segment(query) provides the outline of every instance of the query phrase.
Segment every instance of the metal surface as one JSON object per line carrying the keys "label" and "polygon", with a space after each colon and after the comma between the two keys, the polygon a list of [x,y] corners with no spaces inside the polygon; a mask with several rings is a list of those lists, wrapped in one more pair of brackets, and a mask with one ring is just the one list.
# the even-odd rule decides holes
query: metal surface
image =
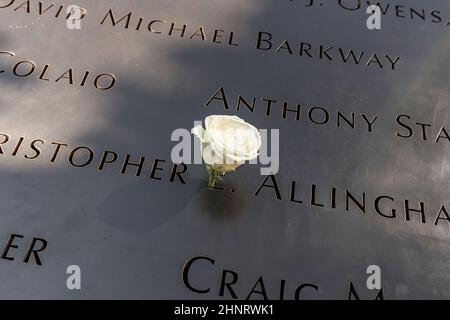
{"label": "metal surface", "polygon": [[[1,0],[0,5],[0,50],[16,54],[0,54],[0,131],[5,134],[0,161],[0,244],[3,251],[11,234],[20,234],[6,254],[15,260],[0,259],[0,298],[142,298],[217,299],[234,297],[226,287],[221,291],[221,280],[239,279],[232,287],[237,298],[246,299],[254,287],[260,292],[262,280],[268,299],[279,299],[284,284],[284,299],[293,299],[298,286],[305,283],[300,299],[347,299],[351,282],[361,299],[374,299],[379,291],[366,288],[368,265],[379,265],[381,270],[384,299],[450,298],[450,225],[440,207],[449,208],[449,142],[441,128],[449,125],[449,39],[450,4],[446,1],[397,1],[382,18],[382,30],[370,31],[366,26],[365,4],[358,10],[348,10],[356,1],[329,1],[306,8],[306,1],[171,0],[159,1],[81,1],[75,3],[88,10],[79,30],[68,30],[63,14],[55,18],[61,1],[43,1],[45,7],[56,4],[40,16],[38,1],[31,1],[29,10],[22,0],[5,7],[10,1]],[[265,180],[256,165],[244,166],[225,178],[225,191],[207,190],[207,174],[203,165],[188,165],[184,185],[172,173],[170,134],[177,128],[188,128],[210,114],[235,114],[259,128],[280,128],[280,171],[275,177],[282,199],[278,199],[274,188],[261,186]],[[90,147],[95,157],[87,167],[78,168],[69,163],[70,152],[78,146]],[[47,248],[39,254],[42,265],[37,265],[32,255],[27,264],[23,261],[33,237],[47,240]],[[66,267],[78,264],[82,275],[82,290],[66,289]],[[197,260],[189,270],[188,279],[193,288],[210,290],[204,294],[191,291],[183,282],[182,273],[185,262],[199,255],[215,260]],[[37,67],[31,75],[21,77],[13,74],[14,65],[20,61],[33,61]],[[94,83],[96,75],[112,73],[117,81],[109,90],[99,90]],[[135,177],[136,166],[120,172],[127,153],[135,163],[146,157],[140,177]],[[259,31],[272,34],[272,50],[257,49]],[[119,160],[98,170],[104,150],[116,152]],[[344,62],[339,50],[363,53],[360,63]],[[222,86],[228,98],[229,110],[218,100],[204,105]],[[365,214],[350,200],[346,211],[346,189],[358,200],[366,196]],[[256,97],[254,112],[236,106],[239,95],[249,101]],[[107,14],[111,8],[118,19],[132,12],[128,29],[125,19],[113,26]],[[425,224],[418,213],[405,210],[405,199],[414,210],[425,204]],[[188,27],[183,38],[178,30],[169,35],[171,22]],[[337,127],[338,111],[349,119],[354,112],[354,129],[342,120]],[[375,211],[375,200],[382,195],[379,208],[387,217],[395,208],[395,218],[384,217]],[[81,164],[90,153],[82,148],[72,162]],[[299,120],[289,110],[283,119],[284,101],[291,110],[301,105]],[[20,75],[26,74],[33,64],[24,62],[15,70]],[[310,54],[299,55],[301,41],[311,45]],[[222,44],[212,42],[215,30],[223,30]],[[34,159],[30,143],[35,140],[42,153]],[[56,145],[51,142],[66,144],[51,163]],[[201,35],[190,37],[203,25],[207,40],[201,40]],[[154,24],[153,34],[146,28],[151,20],[165,20]],[[334,47],[328,52],[333,61],[319,52],[321,48]],[[324,117],[327,110],[330,121],[322,125],[314,124]],[[55,82],[72,66],[73,85],[68,75]],[[267,116],[266,99],[276,100]],[[410,8],[425,12],[424,20],[411,12]],[[400,58],[393,68],[386,55]],[[156,158],[158,169],[151,179],[150,174]],[[84,85],[80,86],[86,70],[91,71]],[[336,191],[335,206],[331,204],[332,187]],[[286,39],[293,53],[285,46],[275,53]],[[264,294],[252,293],[250,299],[263,298]],[[14,150],[21,137],[25,137],[14,156]],[[314,184],[316,205],[310,201]],[[291,202],[292,181],[297,188]],[[422,127],[428,133],[425,141],[422,136]],[[107,76],[99,86],[107,86]]]}

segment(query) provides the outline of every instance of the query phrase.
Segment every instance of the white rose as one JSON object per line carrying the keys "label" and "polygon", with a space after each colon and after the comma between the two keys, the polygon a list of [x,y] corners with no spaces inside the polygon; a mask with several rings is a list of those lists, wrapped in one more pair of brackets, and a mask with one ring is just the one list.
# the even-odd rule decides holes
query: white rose
{"label": "white rose", "polygon": [[209,172],[217,176],[221,176],[228,172],[233,171],[246,161],[255,159],[261,146],[261,138],[258,129],[236,116],[216,115],[205,117],[205,129],[200,125],[193,128],[191,132],[201,140],[202,144],[201,153]]}

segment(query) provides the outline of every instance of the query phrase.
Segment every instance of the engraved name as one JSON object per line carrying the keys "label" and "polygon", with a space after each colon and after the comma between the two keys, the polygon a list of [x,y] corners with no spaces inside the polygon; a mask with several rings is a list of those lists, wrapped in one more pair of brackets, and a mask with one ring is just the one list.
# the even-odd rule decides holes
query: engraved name
{"label": "engraved name", "polygon": [[48,82],[63,83],[67,85],[75,85],[80,87],[84,87],[88,84],[94,88],[102,91],[109,90],[114,87],[117,81],[115,75],[110,73],[98,73],[90,74],[93,72],[89,70],[80,71],[70,66],[67,68],[57,68],[49,64],[39,65],[34,62],[33,60],[18,58],[14,52],[8,51],[0,51],[0,60],[8,63],[8,67],[0,67],[0,76],[8,75],[23,78],[33,77],[35,79]]}
{"label": "engraved name", "polygon": [[[296,3],[302,4],[306,7],[309,8],[331,6],[337,7],[348,12],[359,12],[362,14],[366,14],[366,9],[372,5],[377,5],[380,9],[381,13],[385,16],[393,17],[398,19],[401,21],[409,21],[430,22],[434,24],[441,24],[446,25],[441,11],[434,9],[416,8],[401,4],[393,3],[384,3],[381,1],[353,0],[336,0],[328,2],[316,0],[295,0]],[[450,24],[446,23],[447,27]]]}
{"label": "engraved name", "polygon": [[[23,244],[24,235],[16,234],[10,234],[10,235],[5,245],[4,245],[0,259],[4,260],[15,261],[19,256],[22,257],[22,263],[28,263],[33,262],[37,265],[42,265],[41,255],[46,248],[48,243],[45,239],[41,238],[33,237],[27,246]],[[26,250],[25,253],[19,254],[15,250],[20,249],[25,246]]]}
{"label": "engraved name", "polygon": [[96,150],[89,146],[72,146],[66,143],[51,141],[47,141],[43,139],[28,139],[25,137],[13,138],[9,135],[4,133],[0,133],[0,155],[32,160],[45,158],[51,165],[58,161],[63,161],[71,167],[76,168],[95,168],[99,171],[113,171],[121,175],[132,173],[137,177],[145,176],[154,181],[163,180],[185,184],[185,179],[184,175],[187,171],[187,166],[184,164],[173,164],[168,168],[167,160],[155,158],[150,160],[147,156],[134,156],[128,153],[123,154],[109,150]]}
{"label": "engraved name", "polygon": [[376,121],[378,120],[378,116],[364,113],[356,114],[354,112],[346,113],[338,110],[333,113],[322,106],[308,106],[304,104],[295,103],[291,103],[284,99],[269,97],[252,97],[239,94],[235,96],[231,95],[225,87],[221,86],[204,102],[204,106],[208,108],[219,108],[225,110],[231,110],[253,115],[256,114],[263,114],[268,117],[276,117],[283,119],[298,121],[307,121],[309,124],[317,126],[325,126],[333,123],[336,128],[343,128],[360,129],[370,134],[374,131]]}
{"label": "engraved name", "polygon": [[[296,181],[291,181],[286,185],[282,185],[277,181],[277,176],[270,175],[261,178],[262,182],[255,186],[253,196],[259,199],[266,197],[279,201],[284,201],[296,206],[302,207],[307,206],[311,208],[328,211],[342,211],[365,215],[371,213],[383,219],[430,224],[434,226],[450,226],[450,216],[447,209],[447,205],[441,204],[432,206],[421,200],[402,199],[396,196],[385,193],[378,195],[369,195],[365,192],[360,190],[356,191],[333,186],[325,187],[329,196],[323,197],[323,190],[318,185],[312,184],[307,187],[298,185]],[[128,153],[121,154],[110,150],[96,150],[88,146],[70,146],[66,143],[56,142],[49,142],[42,139],[26,139],[25,137],[13,138],[8,134],[0,133],[0,156],[32,160],[44,157],[50,164],[60,160],[75,168],[94,168],[98,171],[104,171],[115,172],[121,175],[132,173],[137,177],[143,176],[152,181],[166,181],[172,183],[188,184],[189,173],[187,165],[183,163],[177,164],[158,158],[150,159],[145,156],[134,156]],[[214,189],[221,192],[230,192],[219,184]],[[231,189],[232,194],[235,189]]]}
{"label": "engraved name", "polygon": [[[333,63],[338,62],[346,64],[352,64],[370,68],[396,70],[400,57],[386,53],[382,54],[365,50],[357,50],[346,48],[337,47],[333,45],[325,44],[315,44],[299,40],[291,39],[275,38],[270,32],[262,31],[257,33],[254,41],[249,41],[246,45],[251,45],[259,52],[269,52],[276,55],[283,56],[294,56],[306,59],[311,59]],[[153,19],[140,17],[136,18],[131,11],[127,13],[115,14],[112,8],[105,15],[99,24],[112,27],[120,27],[127,29],[136,31],[145,30],[151,34],[204,41],[208,41],[215,44],[220,44],[238,47],[240,44],[235,33],[216,28],[208,33],[204,27],[198,26],[193,27],[183,23],[171,22],[161,18]]]}
{"label": "engraved name", "polygon": [[[262,275],[258,275],[253,279],[240,275],[238,271],[227,268],[220,269],[217,265],[215,259],[205,256],[194,256],[186,261],[182,269],[182,283],[188,290],[194,293],[204,295],[215,295],[226,298],[252,300],[301,300],[305,295],[319,297],[323,291],[319,284],[304,282],[298,283],[293,286],[284,279],[277,281],[269,281]],[[216,281],[209,283],[195,279],[191,273],[194,269],[199,268],[199,265],[217,273],[216,278],[221,280],[217,283]],[[348,300],[360,300],[361,291],[358,292],[350,280],[348,292],[343,290],[343,294],[347,294]],[[382,288],[372,293],[373,297],[367,298],[378,300],[384,300],[384,293]]]}
{"label": "engraved name", "polygon": [[100,22],[101,25],[116,26],[122,27],[125,29],[131,29],[136,31],[143,30],[147,31],[152,34],[159,35],[164,35],[174,37],[205,41],[209,41],[214,44],[222,44],[232,46],[240,46],[235,40],[235,32],[231,31],[227,31],[218,28],[208,32],[204,26],[189,26],[185,24],[174,22],[170,22],[164,19],[155,19],[135,18],[132,11],[122,16],[114,14],[113,9],[110,9]]}
{"label": "engraved name", "polygon": [[[67,19],[70,17],[70,14],[66,14],[65,5],[46,4],[42,1],[29,1],[7,0],[0,0],[0,9],[4,9],[8,8],[15,12],[22,12],[30,14],[35,14],[39,16],[52,16],[55,18],[61,17]],[[80,19],[83,19],[87,13],[86,9],[81,8],[81,14]]]}
{"label": "engraved name", "polygon": [[369,196],[366,192],[360,190],[356,192],[343,188],[342,189],[332,186],[325,188],[327,192],[327,196],[323,196],[324,192],[318,185],[314,184],[306,186],[300,186],[296,181],[292,181],[287,185],[281,186],[277,180],[276,176],[268,175],[262,182],[254,194],[255,197],[269,196],[280,201],[285,201],[297,206],[308,206],[312,208],[319,208],[323,210],[330,211],[336,210],[350,212],[350,211],[357,212],[363,215],[371,213],[379,217],[386,219],[398,219],[408,222],[415,221],[424,224],[431,224],[435,226],[450,226],[450,217],[447,208],[444,204],[439,204],[438,209],[433,211],[429,210],[429,206],[423,201],[413,201],[409,199],[400,199],[392,195],[385,194]]}
{"label": "engraved name", "polygon": [[[222,45],[234,47],[247,46],[261,53],[269,53],[282,57],[295,57],[310,61],[318,61],[326,63],[339,63],[358,66],[373,69],[397,70],[401,59],[398,55],[387,53],[374,52],[364,49],[345,48],[332,44],[315,43],[294,39],[288,39],[281,37],[275,38],[273,34],[266,30],[257,32],[252,38],[244,41],[233,31],[217,27],[205,27],[201,25],[190,25],[161,18],[146,18],[138,15],[132,11],[119,12],[110,9],[100,18],[100,25],[116,28],[122,28],[139,32],[146,32],[153,35],[206,42],[216,45]],[[0,3],[0,9],[7,8],[17,11],[29,13],[33,12],[30,0],[19,4],[12,0],[8,0],[4,3]],[[55,17],[59,16],[64,6],[56,7],[52,4],[46,6],[40,1],[35,11],[39,15],[44,15],[56,9]],[[86,17],[86,10],[83,10],[83,17]]]}
{"label": "engraved name", "polygon": [[[377,115],[362,112],[358,113],[335,110],[318,105],[307,105],[303,103],[296,103],[288,102],[287,99],[281,99],[267,96],[259,97],[241,94],[231,95],[229,88],[221,86],[205,99],[203,104],[206,108],[213,109],[220,109],[220,111],[234,111],[250,115],[263,114],[268,117],[276,117],[288,121],[305,122],[312,126],[345,129],[350,129],[354,132],[363,132],[369,134],[373,133],[376,129],[381,117]],[[450,143],[449,129],[444,125],[430,119],[429,121],[419,120],[408,114],[400,114],[395,117],[395,127],[393,130],[394,136],[402,141],[418,141],[421,143],[438,143],[445,144]]]}

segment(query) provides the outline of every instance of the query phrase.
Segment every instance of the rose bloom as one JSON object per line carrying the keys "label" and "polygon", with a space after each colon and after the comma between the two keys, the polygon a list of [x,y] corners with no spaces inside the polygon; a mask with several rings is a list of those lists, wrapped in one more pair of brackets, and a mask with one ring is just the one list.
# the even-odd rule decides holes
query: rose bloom
{"label": "rose bloom", "polygon": [[258,129],[236,116],[216,115],[212,115],[205,118],[205,129],[200,125],[195,127],[190,131],[202,141],[202,157],[206,164],[210,166],[212,170],[222,173],[233,171],[246,161],[255,159],[261,146],[261,138]]}

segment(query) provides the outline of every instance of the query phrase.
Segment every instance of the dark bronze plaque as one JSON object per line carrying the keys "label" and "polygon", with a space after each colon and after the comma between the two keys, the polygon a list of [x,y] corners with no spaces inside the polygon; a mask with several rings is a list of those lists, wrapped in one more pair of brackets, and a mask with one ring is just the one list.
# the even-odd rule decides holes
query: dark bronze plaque
{"label": "dark bronze plaque", "polygon": [[[368,28],[367,1],[345,0],[243,1],[239,0],[103,1],[46,1],[0,0],[0,195],[0,298],[299,299],[450,299],[450,191],[449,52],[450,3],[446,1],[380,1],[380,30]],[[247,164],[226,175],[214,191],[207,188],[208,174],[203,164],[172,162],[172,131],[181,128],[189,129],[209,115],[236,115],[260,129],[279,129],[279,170],[274,175],[260,175],[261,164]],[[378,269],[382,288],[370,288],[370,265]],[[79,7],[79,18],[66,11],[71,4]],[[79,280],[80,288],[70,287]]]}

